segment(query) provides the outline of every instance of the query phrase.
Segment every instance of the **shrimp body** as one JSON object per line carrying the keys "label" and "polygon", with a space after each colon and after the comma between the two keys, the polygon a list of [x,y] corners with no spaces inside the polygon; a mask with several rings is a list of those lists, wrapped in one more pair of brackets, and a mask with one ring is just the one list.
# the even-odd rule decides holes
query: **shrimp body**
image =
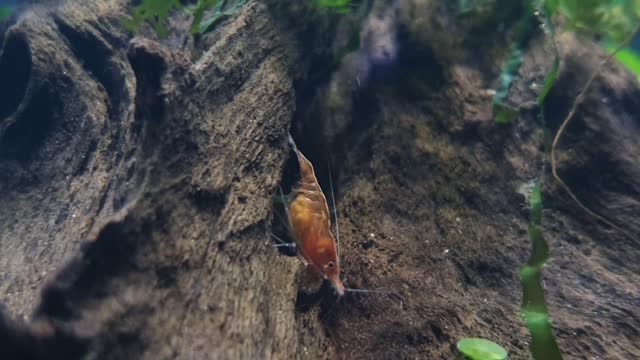
{"label": "shrimp body", "polygon": [[293,189],[288,201],[288,217],[291,235],[296,243],[298,255],[304,263],[329,281],[339,295],[344,295],[345,289],[340,279],[339,262],[337,251],[337,244],[334,236],[331,232],[331,226],[327,201],[317,181],[312,164],[298,149],[290,136],[289,141],[298,159],[300,170],[300,179]]}

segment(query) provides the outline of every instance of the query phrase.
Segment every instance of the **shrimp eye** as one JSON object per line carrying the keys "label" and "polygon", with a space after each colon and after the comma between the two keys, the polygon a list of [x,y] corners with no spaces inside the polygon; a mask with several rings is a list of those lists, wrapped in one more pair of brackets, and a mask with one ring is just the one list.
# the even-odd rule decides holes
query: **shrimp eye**
{"label": "shrimp eye", "polygon": [[327,263],[327,267],[329,268],[333,268],[335,266],[334,262],[330,261]]}

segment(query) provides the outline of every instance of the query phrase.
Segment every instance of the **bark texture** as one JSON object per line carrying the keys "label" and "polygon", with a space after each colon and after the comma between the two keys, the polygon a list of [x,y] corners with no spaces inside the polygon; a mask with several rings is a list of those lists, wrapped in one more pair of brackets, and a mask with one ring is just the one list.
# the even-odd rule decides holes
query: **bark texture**
{"label": "bark texture", "polygon": [[[194,63],[184,51],[172,50],[153,41],[129,38],[119,24],[127,10],[125,1],[67,1],[58,8],[33,9],[6,33],[2,55],[3,92],[1,133],[1,238],[2,300],[15,316],[32,317],[49,330],[49,336],[70,331],[78,347],[59,349],[77,354],[84,347],[94,358],[253,358],[286,357],[303,349],[306,331],[296,331],[294,271],[298,265],[295,259],[276,257],[269,241],[271,202],[286,154],[286,131],[294,109],[294,92],[282,36],[272,22],[263,4],[251,3],[216,35],[207,49]],[[307,338],[311,354],[325,356],[322,339]]]}
{"label": "bark texture", "polygon": [[[455,344],[461,337],[486,337],[508,348],[511,359],[528,359],[528,334],[518,313],[522,296],[516,269],[525,262],[530,246],[526,234],[528,217],[523,189],[543,173],[543,132],[535,99],[553,57],[541,36],[532,41],[508,99],[522,114],[509,127],[493,124],[490,88],[494,87],[513,33],[488,31],[506,19],[459,21],[449,2],[421,0],[375,1],[361,29],[359,50],[346,56],[338,69],[330,68],[331,51],[343,45],[353,24],[325,13],[311,18],[300,2],[252,1],[195,42],[188,35],[188,19],[177,13],[169,19],[174,36],[160,41],[143,28],[134,39],[121,27],[121,20],[129,11],[130,1],[69,0],[30,8],[3,34],[0,61],[0,283],[0,358],[36,359],[272,359],[325,358],[364,359],[456,358]],[[626,235],[599,223],[576,207],[547,174],[544,180],[544,232],[553,256],[543,272],[554,327],[565,358],[631,359],[640,357],[640,253],[637,249],[640,232],[640,146],[640,90],[632,75],[615,63],[599,77],[561,144],[561,174],[587,205],[625,229]],[[302,151],[313,162],[323,190],[330,189],[325,164],[330,159],[341,233],[340,253],[344,284],[353,288],[390,290],[401,297],[378,294],[349,295],[338,301],[327,286],[310,293],[300,275],[300,261],[273,249],[269,233],[283,230],[272,210],[279,183],[288,191],[297,174],[286,144],[289,127]],[[585,80],[605,55],[598,47],[565,34],[557,39],[562,58],[560,77],[545,106],[546,125],[555,132]]]}

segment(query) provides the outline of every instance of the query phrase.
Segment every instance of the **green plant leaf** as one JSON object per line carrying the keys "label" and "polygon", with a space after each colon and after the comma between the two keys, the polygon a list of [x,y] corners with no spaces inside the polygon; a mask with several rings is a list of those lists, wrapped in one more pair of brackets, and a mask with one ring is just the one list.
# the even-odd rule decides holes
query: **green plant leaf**
{"label": "green plant leaf", "polygon": [[541,91],[538,95],[537,100],[538,104],[542,106],[546,97],[554,85],[558,75],[559,69],[560,59],[557,53],[553,62],[552,67],[548,74],[546,75],[543,87]]}
{"label": "green plant leaf", "polygon": [[493,100],[493,110],[496,124],[506,124],[512,121],[517,116],[518,111],[506,105],[505,103],[508,96],[510,87],[522,63],[523,53],[522,49],[518,46],[514,46],[500,74],[499,85]]}
{"label": "green plant leaf", "polygon": [[[242,6],[246,4],[247,0],[221,0],[216,3],[212,10],[211,16],[203,20],[199,23],[197,28],[197,32],[202,34],[210,30],[217,24],[222,20],[226,18],[234,15],[240,10]],[[194,29],[195,21],[192,27],[192,33]]]}
{"label": "green plant leaf", "polygon": [[457,344],[457,349],[469,359],[474,360],[503,360],[507,358],[508,353],[504,348],[494,342],[480,338],[462,338]]}
{"label": "green plant leaf", "polygon": [[314,0],[314,2],[318,7],[330,9],[339,13],[345,14],[351,12],[351,0]]}
{"label": "green plant leaf", "polygon": [[[631,71],[636,75],[640,82],[640,53],[634,50],[630,47],[626,48],[621,50],[615,55],[616,60],[617,60],[623,64]],[[614,51],[617,46],[610,42],[606,42],[604,46],[610,52]]]}
{"label": "green plant leaf", "polygon": [[517,110],[510,107],[504,104],[498,102],[494,102],[493,107],[494,120],[498,124],[503,125],[508,124],[515,118],[516,118],[519,113]]}
{"label": "green plant leaf", "polygon": [[205,12],[211,8],[215,6],[219,5],[225,1],[223,0],[198,0],[197,5],[193,11],[194,18],[192,22],[191,29],[191,33],[194,34],[203,33],[202,28],[202,22]]}
{"label": "green plant leaf", "polygon": [[173,10],[182,10],[183,6],[179,0],[143,0],[143,2],[134,8],[130,19],[123,20],[123,26],[130,31],[135,31],[145,22],[149,24],[155,31],[159,38],[163,38],[169,36],[169,31],[165,23],[169,13]]}
{"label": "green plant leaf", "polygon": [[498,89],[496,90],[496,94],[493,98],[493,113],[496,123],[501,124],[508,124],[518,115],[518,111],[506,105],[506,101],[509,94],[509,89],[518,72],[522,63],[522,49],[518,46],[514,46],[500,73],[500,79],[498,82]]}
{"label": "green plant leaf", "polygon": [[[193,35],[202,34],[210,30],[223,19],[235,15],[240,10],[242,6],[246,4],[248,0],[200,0],[193,11],[194,15],[194,19],[191,26],[191,32]],[[206,12],[209,12],[209,16],[205,17]]]}
{"label": "green plant leaf", "polygon": [[542,1],[544,6],[545,11],[549,16],[553,16],[556,12],[558,7],[559,0],[545,0],[547,1]]}

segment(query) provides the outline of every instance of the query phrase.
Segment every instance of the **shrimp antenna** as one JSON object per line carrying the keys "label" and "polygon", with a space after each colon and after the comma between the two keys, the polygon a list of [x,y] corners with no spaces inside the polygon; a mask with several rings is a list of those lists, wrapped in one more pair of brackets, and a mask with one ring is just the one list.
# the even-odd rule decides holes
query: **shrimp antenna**
{"label": "shrimp antenna", "polygon": [[[283,204],[287,218],[287,222],[284,222],[288,230],[290,230],[290,225],[289,220],[290,222],[290,216],[288,208],[288,203],[287,199],[284,194],[281,186],[278,186],[279,191],[279,195]],[[279,216],[281,220],[282,220],[281,216],[276,212],[277,216]]]}
{"label": "shrimp antenna", "polygon": [[345,288],[345,293],[374,293],[390,295],[394,297],[397,297],[400,301],[401,306],[402,308],[402,304],[406,301],[404,299],[398,292],[394,291],[377,290],[361,289]]}
{"label": "shrimp antenna", "polygon": [[334,218],[335,223],[336,241],[336,251],[337,257],[336,257],[338,264],[336,265],[339,265],[339,245],[340,241],[339,236],[339,227],[337,213],[336,205],[333,186],[332,180],[331,167],[329,161],[327,163],[329,179],[331,195],[333,208]]}
{"label": "shrimp antenna", "polygon": [[292,136],[289,131],[288,136],[288,142],[289,144],[294,150],[298,148],[297,147],[294,140]]}
{"label": "shrimp antenna", "polygon": [[347,292],[366,293],[372,293],[391,294],[396,294],[397,296],[397,293],[393,291],[378,290],[362,289],[345,288],[346,293]]}

